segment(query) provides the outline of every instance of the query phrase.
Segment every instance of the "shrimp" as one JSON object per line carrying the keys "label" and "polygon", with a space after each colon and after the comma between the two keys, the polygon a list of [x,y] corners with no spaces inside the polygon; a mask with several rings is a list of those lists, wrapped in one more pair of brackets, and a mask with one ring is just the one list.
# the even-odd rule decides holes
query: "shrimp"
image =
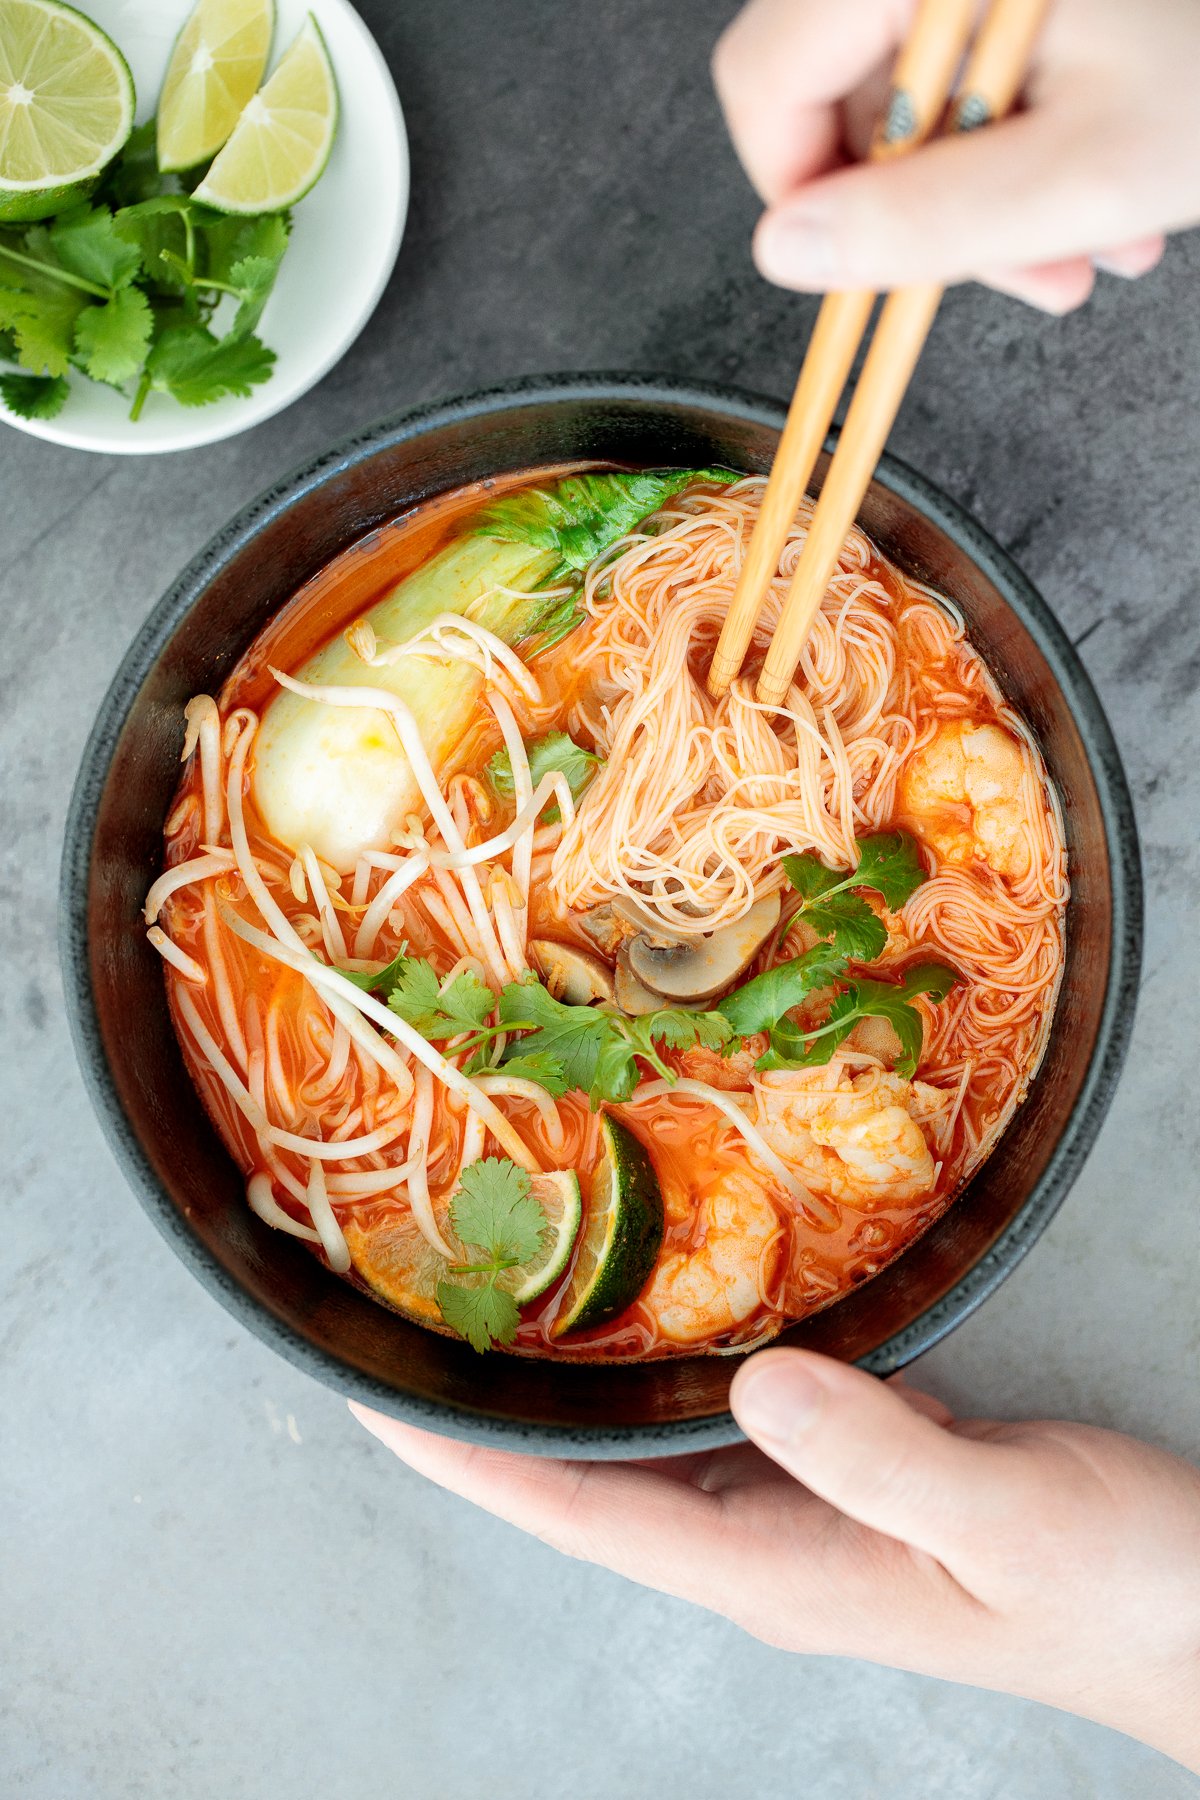
{"label": "shrimp", "polygon": [[941,858],[960,867],[981,859],[997,873],[1019,883],[1029,874],[1032,862],[1029,839],[1023,823],[1022,796],[1026,768],[1018,740],[1002,726],[958,721],[942,724],[928,744],[916,752],[901,773],[898,794],[899,813]]}
{"label": "shrimp", "polygon": [[690,1248],[671,1251],[661,1258],[640,1302],[653,1319],[662,1337],[675,1343],[698,1344],[727,1335],[745,1324],[765,1304],[777,1269],[785,1229],[779,1213],[757,1176],[731,1171],[716,1181],[703,1198],[698,1221],[703,1240]]}
{"label": "shrimp", "polygon": [[930,1084],[907,1080],[875,1065],[853,1076],[844,1064],[832,1063],[825,1068],[775,1073],[755,1085],[758,1126],[770,1145],[817,1192],[854,1209],[867,1211],[924,1197],[934,1189],[938,1171],[926,1130],[933,1132],[951,1097]]}

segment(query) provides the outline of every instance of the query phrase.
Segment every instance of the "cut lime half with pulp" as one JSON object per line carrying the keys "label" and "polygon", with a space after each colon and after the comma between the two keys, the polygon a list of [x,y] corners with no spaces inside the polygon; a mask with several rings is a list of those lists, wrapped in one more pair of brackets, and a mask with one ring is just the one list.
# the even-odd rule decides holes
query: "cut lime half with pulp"
{"label": "cut lime half with pulp", "polygon": [[0,222],[20,222],[45,217],[84,197],[101,172],[124,145],[132,127],[135,105],[134,82],[122,54],[102,30],[84,15],[57,0],[0,0]]}
{"label": "cut lime half with pulp", "polygon": [[566,1285],[552,1332],[555,1337],[603,1325],[627,1309],[640,1294],[653,1268],[663,1239],[664,1217],[660,1185],[650,1157],[638,1138],[617,1120],[606,1114],[602,1124],[602,1159],[593,1178],[590,1201],[576,1261]]}
{"label": "cut lime half with pulp", "polygon": [[311,14],[267,83],[247,104],[229,139],[192,197],[225,213],[258,214],[289,208],[313,187],[326,166],[337,128],[338,98],[333,69],[320,32]]}
{"label": "cut lime half with pulp", "polygon": [[[445,1329],[436,1296],[438,1284],[447,1278],[447,1262],[425,1239],[410,1212],[383,1216],[375,1225],[363,1226],[352,1220],[343,1228],[354,1268],[378,1296],[401,1313],[425,1325]],[[566,1267],[580,1229],[582,1208],[579,1178],[572,1171],[531,1176],[531,1195],[545,1211],[548,1225],[541,1252],[530,1264],[504,1271],[497,1280],[520,1307],[537,1298],[558,1280]],[[458,1258],[465,1263],[472,1260],[470,1250],[458,1242],[449,1226],[448,1207],[443,1203],[437,1209],[438,1225]],[[480,1285],[485,1277],[464,1278],[464,1285]]]}
{"label": "cut lime half with pulp", "polygon": [[191,169],[215,156],[231,135],[242,112],[256,93],[267,63],[274,26],[274,0],[199,0],[180,32],[168,66],[159,101],[157,127],[157,159],[163,172]]}

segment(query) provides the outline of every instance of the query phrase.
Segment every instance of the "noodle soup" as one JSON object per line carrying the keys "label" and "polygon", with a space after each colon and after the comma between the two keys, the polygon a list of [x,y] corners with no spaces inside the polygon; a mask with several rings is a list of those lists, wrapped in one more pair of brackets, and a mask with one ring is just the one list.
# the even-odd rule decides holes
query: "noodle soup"
{"label": "noodle soup", "polygon": [[146,904],[186,1062],[261,1217],[408,1317],[476,1344],[559,1358],[623,1359],[749,1348],[871,1278],[942,1213],[1000,1136],[1037,1070],[1061,977],[1067,875],[1059,812],[1035,743],[1005,702],[949,602],[901,574],[857,530],[849,537],[784,706],[761,707],[753,683],[802,543],[809,509],[798,514],[741,679],[715,703],[703,683],[764,486],[723,472],[545,471],[444,496],[340,558],[276,617],[217,695],[188,706],[185,775],[167,823],[165,868]]}

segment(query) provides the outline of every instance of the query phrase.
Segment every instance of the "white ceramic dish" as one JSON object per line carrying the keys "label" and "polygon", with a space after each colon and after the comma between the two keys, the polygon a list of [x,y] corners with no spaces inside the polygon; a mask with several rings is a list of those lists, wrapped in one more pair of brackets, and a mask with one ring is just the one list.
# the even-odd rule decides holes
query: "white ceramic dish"
{"label": "white ceramic dish", "polygon": [[[72,373],[70,397],[56,419],[28,421],[12,416],[0,401],[0,420],[58,444],[105,453],[148,454],[197,447],[234,435],[281,411],[320,380],[344,354],[373,313],[395,264],[408,208],[409,160],[403,116],[392,79],[378,46],[347,0],[279,0],[271,67],[312,11],[325,37],[342,97],[339,130],[327,168],[314,190],[295,208],[292,240],[258,332],[278,355],[271,378],[248,397],[227,397],[201,408],[186,408],[164,395],[150,394],[138,423],[129,421],[130,397]],[[78,0],[84,10],[113,37],[131,65],[137,90],[139,122],[152,114],[172,46],[194,0]]]}

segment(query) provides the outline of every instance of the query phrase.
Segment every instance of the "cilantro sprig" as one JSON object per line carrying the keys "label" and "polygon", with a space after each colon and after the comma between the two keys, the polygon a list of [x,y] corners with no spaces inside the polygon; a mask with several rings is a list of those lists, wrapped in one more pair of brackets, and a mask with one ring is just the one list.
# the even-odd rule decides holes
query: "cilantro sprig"
{"label": "cilantro sprig", "polygon": [[867,902],[851,890],[864,887],[879,892],[890,910],[896,911],[927,878],[916,841],[908,832],[879,833],[857,840],[858,863],[854,870],[844,874],[831,870],[811,851],[783,857],[783,868],[792,887],[802,896],[802,904],[787,923],[801,917],[819,936],[831,939],[836,952],[863,963],[876,960],[887,946],[887,929]]}
{"label": "cilantro sprig", "polygon": [[858,977],[850,981],[834,999],[825,1022],[811,1029],[785,1017],[770,1031],[770,1048],[759,1058],[756,1066],[761,1070],[806,1068],[826,1064],[859,1020],[871,1017],[887,1019],[899,1038],[903,1052],[895,1064],[896,1073],[909,1078],[915,1074],[923,1043],[923,1027],[920,1013],[910,1002],[921,993],[940,1003],[960,978],[957,971],[945,964],[929,962],[910,966],[897,983]]}
{"label": "cilantro sprig", "polygon": [[[556,729],[525,745],[534,789],[549,772],[559,771],[566,777],[572,796],[578,800],[602,765],[602,759],[582,748],[565,732]],[[485,765],[485,774],[498,798],[512,801],[516,795],[511,759],[506,750],[500,750]],[[555,804],[544,813],[544,823],[551,824],[559,820],[559,808]]]}
{"label": "cilantro sprig", "polygon": [[512,1343],[521,1317],[514,1297],[501,1280],[509,1271],[527,1266],[543,1250],[548,1223],[545,1210],[533,1196],[530,1175],[507,1159],[490,1157],[474,1162],[463,1171],[450,1207],[450,1222],[458,1239],[471,1255],[470,1260],[449,1266],[446,1279],[439,1282],[435,1294],[445,1322],[482,1354],[495,1343]]}
{"label": "cilantro sprig", "polygon": [[673,1082],[676,1073],[662,1058],[660,1046],[678,1050],[698,1045],[719,1050],[734,1037],[734,1028],[720,1012],[696,1012],[668,1008],[635,1018],[608,1007],[570,1005],[555,999],[534,979],[507,985],[500,995],[498,1017],[504,1030],[526,1034],[507,1047],[499,1065],[510,1074],[536,1057],[542,1069],[553,1067],[562,1090],[577,1089],[588,1093],[594,1111],[603,1101],[621,1102],[631,1097],[639,1080],[638,1059],[644,1060],[661,1077]]}
{"label": "cilantro sprig", "polygon": [[[54,418],[69,398],[71,371],[129,394],[131,418],[137,420],[152,390],[188,406],[203,406],[232,393],[244,397],[271,375],[276,356],[254,333],[287,249],[291,220],[284,214],[232,218],[197,204],[172,176],[161,176],[154,165],[153,122],[136,130],[91,200],[34,225],[0,228],[0,354],[20,371],[0,373],[0,396],[11,412],[28,419]],[[218,306],[236,303],[224,329],[218,329]]]}

